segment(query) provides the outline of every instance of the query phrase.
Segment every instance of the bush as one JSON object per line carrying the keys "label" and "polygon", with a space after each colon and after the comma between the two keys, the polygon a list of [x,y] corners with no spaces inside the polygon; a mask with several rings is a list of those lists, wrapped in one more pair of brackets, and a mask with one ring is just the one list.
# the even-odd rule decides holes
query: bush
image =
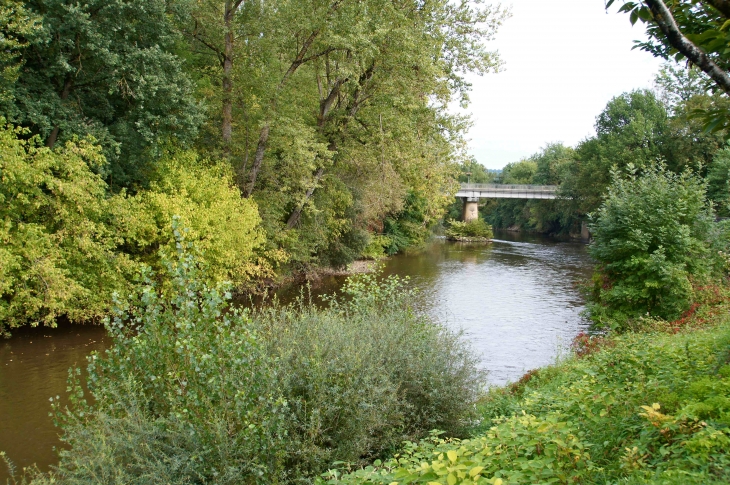
{"label": "bush", "polygon": [[626,319],[648,314],[666,319],[678,318],[690,306],[693,299],[692,281],[709,277],[712,260],[708,250],[712,212],[705,199],[705,186],[701,180],[688,172],[678,175],[669,172],[662,166],[653,166],[645,169],[641,176],[633,169],[626,178],[614,171],[612,184],[602,206],[592,216],[591,230],[594,240],[588,251],[598,263],[589,310],[594,321],[604,323],[614,319],[619,326],[624,326]]}
{"label": "bush", "polygon": [[279,385],[292,412],[287,432],[291,447],[288,456],[287,468],[305,476],[311,476],[328,468],[335,461],[365,463],[400,445],[403,440],[421,438],[434,428],[444,429],[454,436],[462,435],[473,417],[474,404],[481,390],[483,375],[475,368],[476,360],[459,336],[415,313],[409,308],[413,295],[395,276],[378,283],[374,275],[359,275],[348,280],[343,289],[348,302],[331,299],[329,309],[320,310],[310,305],[283,309],[271,308],[254,316],[266,338],[268,354],[278,362]]}
{"label": "bush", "polygon": [[90,357],[88,388],[92,399],[85,402],[77,371],[73,374],[71,409],[58,414],[69,449],[61,452],[61,464],[46,479],[64,483],[275,483],[306,482],[341,459],[360,464],[395,448],[405,439],[418,439],[437,426],[459,436],[472,421],[482,381],[474,359],[456,335],[414,313],[408,304],[412,295],[394,277],[379,284],[371,274],[350,280],[344,288],[348,301],[331,298],[328,309],[319,310],[311,304],[246,312],[224,308],[230,295],[226,287],[210,287],[202,283],[204,272],[186,249],[183,232],[176,227],[177,259],[162,258],[172,283],[165,292],[147,272],[140,291],[126,303],[120,303],[107,327],[115,343],[105,356]]}
{"label": "bush", "polygon": [[455,239],[464,238],[468,238],[491,239],[493,236],[492,227],[483,220],[479,219],[477,219],[470,221],[461,221],[449,220],[449,226],[445,232],[447,238]]}
{"label": "bush", "polygon": [[156,270],[162,269],[158,254],[160,247],[173,252],[176,242],[169,230],[170,222],[173,216],[179,216],[182,222],[189,230],[186,236],[187,240],[195,244],[205,263],[205,278],[211,283],[230,281],[237,287],[253,285],[255,281],[272,275],[270,260],[282,260],[284,256],[274,251],[264,254],[265,235],[260,227],[261,222],[256,204],[252,199],[244,199],[234,184],[233,175],[228,165],[200,159],[194,151],[176,153],[160,161],[151,179],[149,188],[130,198],[127,211],[119,215],[119,223],[126,238],[126,250]]}
{"label": "bush", "polygon": [[21,140],[22,130],[4,126],[0,118],[0,274],[0,332],[27,323],[53,325],[58,317],[64,315],[75,321],[99,318],[107,311],[112,292],[128,289],[127,279],[137,267],[127,256],[116,251],[123,238],[115,228],[112,213],[123,201],[122,196],[106,197],[106,183],[91,170],[105,163],[100,148],[87,141],[69,142],[55,152],[40,145],[39,139]]}
{"label": "bush", "polygon": [[57,480],[66,483],[274,483],[280,476],[287,407],[274,385],[273,369],[248,318],[237,310],[224,312],[224,303],[230,295],[226,286],[210,287],[202,282],[201,267],[186,250],[182,235],[176,226],[177,256],[174,260],[162,259],[171,280],[171,292],[161,292],[155,281],[146,275],[140,290],[125,303],[117,302],[114,317],[105,324],[114,344],[104,357],[92,354],[88,370],[88,387],[92,400],[85,401],[78,380],[73,384],[72,409],[59,415],[64,431],[63,439],[71,448],[62,452],[59,467],[53,474]]}

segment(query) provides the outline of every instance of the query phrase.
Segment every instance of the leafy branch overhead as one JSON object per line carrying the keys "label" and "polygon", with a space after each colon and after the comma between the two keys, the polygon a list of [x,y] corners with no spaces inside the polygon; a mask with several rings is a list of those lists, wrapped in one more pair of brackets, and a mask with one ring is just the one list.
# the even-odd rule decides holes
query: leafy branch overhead
{"label": "leafy branch overhead", "polygon": [[[673,59],[678,62],[686,60],[689,65],[697,66],[709,78],[708,89],[721,91],[730,94],[730,36],[730,3],[725,0],[704,0],[700,1],[678,0],[668,1],[658,0],[624,1],[618,11],[628,13],[632,25],[639,21],[645,24],[649,40],[644,42],[637,41],[637,47],[665,59]],[[724,108],[698,111],[692,114],[704,118],[706,130],[712,132],[727,129],[730,125],[730,111]],[[614,4],[616,0],[607,0],[606,9]]]}

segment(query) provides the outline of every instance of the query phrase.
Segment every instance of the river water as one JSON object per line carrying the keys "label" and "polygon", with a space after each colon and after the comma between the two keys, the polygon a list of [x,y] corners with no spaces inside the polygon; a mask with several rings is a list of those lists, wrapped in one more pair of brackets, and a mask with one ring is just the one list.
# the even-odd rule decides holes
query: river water
{"label": "river water", "polygon": [[[576,334],[588,327],[580,314],[584,307],[576,282],[590,277],[591,263],[584,244],[513,233],[498,233],[494,241],[487,245],[454,243],[438,240],[419,253],[392,257],[384,263],[383,273],[410,277],[409,284],[419,289],[415,306],[452,328],[463,332],[463,338],[480,357],[480,365],[487,371],[490,384],[500,385],[517,379],[528,370],[549,364],[565,351]],[[36,462],[43,470],[56,461],[54,447],[61,446],[50,416],[50,397],[65,394],[68,369],[74,365],[85,367],[85,356],[93,350],[104,350],[110,343],[102,328],[90,326],[68,326],[55,329],[32,329],[18,332],[10,339],[0,342],[0,447],[19,468]],[[343,282],[343,276],[322,279],[311,292],[315,302],[320,294],[336,291]],[[299,287],[280,291],[281,300],[287,301],[300,292]],[[8,472],[0,462],[0,482],[4,482]]]}

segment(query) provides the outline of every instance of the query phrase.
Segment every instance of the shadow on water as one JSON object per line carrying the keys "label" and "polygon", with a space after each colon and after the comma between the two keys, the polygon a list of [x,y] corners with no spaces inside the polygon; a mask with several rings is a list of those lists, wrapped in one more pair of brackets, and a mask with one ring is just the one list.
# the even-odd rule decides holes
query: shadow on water
{"label": "shadow on water", "polygon": [[[421,251],[393,257],[383,263],[383,275],[409,276],[409,285],[419,289],[413,306],[454,329],[463,331],[464,338],[480,356],[481,367],[489,371],[490,384],[502,384],[518,378],[527,370],[551,363],[556,357],[587,324],[580,314],[584,307],[574,282],[590,277],[591,263],[584,244],[516,233],[497,233],[493,242],[487,245],[449,242],[436,240]],[[5,451],[19,468],[36,462],[43,470],[56,461],[55,447],[59,446],[58,433],[49,414],[51,396],[64,396],[69,366],[86,366],[86,356],[93,350],[102,351],[111,344],[102,326],[65,326],[55,329],[41,328],[16,331],[10,340],[0,340],[0,450]],[[321,304],[320,295],[333,293],[341,287],[345,277],[335,276],[322,279],[311,290],[312,301]],[[300,284],[275,292],[281,304],[289,303],[301,294],[309,296]],[[7,471],[0,464],[0,483],[4,483]],[[252,303],[243,298],[236,303],[246,307]]]}

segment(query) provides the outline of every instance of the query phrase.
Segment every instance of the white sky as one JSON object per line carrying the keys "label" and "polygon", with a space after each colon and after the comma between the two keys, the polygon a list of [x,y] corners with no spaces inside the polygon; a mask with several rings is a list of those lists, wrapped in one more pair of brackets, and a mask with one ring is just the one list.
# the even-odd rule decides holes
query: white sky
{"label": "white sky", "polygon": [[471,103],[467,111],[472,113],[474,124],[469,133],[469,152],[487,168],[501,168],[506,164],[535,153],[548,142],[562,142],[570,146],[593,134],[595,119],[612,97],[633,89],[650,87],[661,62],[646,52],[632,49],[634,39],[644,39],[644,28],[640,21],[632,28],[627,14],[618,14],[613,6],[606,15],[603,0],[512,0],[512,17],[505,22],[490,47],[499,51],[506,67],[503,72],[468,78],[472,82]]}

